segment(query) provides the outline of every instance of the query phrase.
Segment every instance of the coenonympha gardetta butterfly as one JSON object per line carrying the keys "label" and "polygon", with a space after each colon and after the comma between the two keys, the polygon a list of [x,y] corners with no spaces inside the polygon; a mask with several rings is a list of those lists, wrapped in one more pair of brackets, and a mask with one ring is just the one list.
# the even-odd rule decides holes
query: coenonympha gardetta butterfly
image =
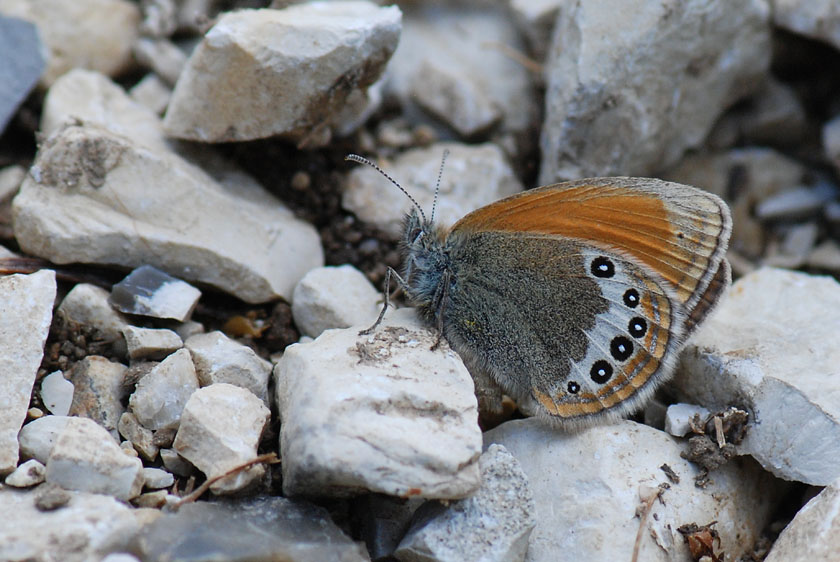
{"label": "coenonympha gardetta butterfly", "polygon": [[[689,186],[648,178],[615,177],[586,179],[545,186],[513,195],[469,213],[448,230],[436,227],[410,195],[415,208],[406,216],[403,235],[404,277],[390,270],[386,279],[386,303],[373,329],[378,325],[388,305],[388,278],[394,274],[408,299],[461,357],[476,381],[482,409],[490,408],[491,402],[481,389],[489,378],[524,409],[574,427],[626,414],[637,409],[673,371],[678,353],[690,334],[707,316],[729,284],[731,275],[725,253],[732,228],[728,206],[717,196]],[[350,155],[348,159],[378,167],[361,157]]]}

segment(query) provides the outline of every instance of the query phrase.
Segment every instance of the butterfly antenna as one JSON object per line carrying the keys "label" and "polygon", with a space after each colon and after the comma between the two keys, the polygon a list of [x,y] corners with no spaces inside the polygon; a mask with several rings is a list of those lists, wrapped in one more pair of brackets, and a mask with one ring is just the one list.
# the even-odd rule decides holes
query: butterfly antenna
{"label": "butterfly antenna", "polygon": [[345,157],[345,161],[354,161],[358,163],[366,164],[374,169],[386,178],[402,192],[407,196],[412,203],[418,210],[424,223],[426,222],[426,218],[422,209],[414,197],[410,194],[395,180],[388,174],[373,162],[361,156],[354,154],[349,154]]}
{"label": "butterfly antenna", "polygon": [[434,221],[434,217],[439,194],[440,187],[442,175],[445,163],[447,158],[449,154],[449,149],[445,149],[443,153],[440,167],[435,189],[433,202],[431,214],[431,221]]}

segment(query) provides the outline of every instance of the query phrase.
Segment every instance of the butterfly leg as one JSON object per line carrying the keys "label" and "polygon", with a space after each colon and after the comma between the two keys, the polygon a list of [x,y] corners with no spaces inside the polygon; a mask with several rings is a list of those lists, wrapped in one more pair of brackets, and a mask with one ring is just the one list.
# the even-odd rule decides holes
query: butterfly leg
{"label": "butterfly leg", "polygon": [[449,270],[445,270],[442,275],[442,278],[440,286],[439,297],[437,294],[434,301],[438,303],[435,309],[436,321],[437,337],[434,343],[430,349],[434,351],[439,347],[443,339],[444,327],[444,311],[447,300],[450,281],[450,274]]}
{"label": "butterfly leg", "polygon": [[381,323],[388,308],[391,304],[390,299],[391,294],[390,289],[390,284],[392,275],[394,276],[397,282],[397,288],[394,293],[396,295],[398,291],[406,289],[406,283],[400,275],[393,268],[388,267],[385,278],[384,289],[384,303],[378,317],[372,326],[359,332],[359,335],[367,335],[373,332],[379,325]]}

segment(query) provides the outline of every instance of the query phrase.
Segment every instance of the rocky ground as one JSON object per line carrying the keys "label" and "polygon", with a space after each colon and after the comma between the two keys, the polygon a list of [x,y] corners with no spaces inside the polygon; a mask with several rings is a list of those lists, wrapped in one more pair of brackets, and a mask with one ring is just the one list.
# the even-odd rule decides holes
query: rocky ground
{"label": "rocky ground", "polygon": [[[0,477],[0,560],[244,560],[815,561],[840,553],[840,254],[840,11],[832,0],[530,1],[404,2],[395,7],[365,2],[310,3],[201,0],[0,0]],[[374,170],[344,161],[348,152],[369,156],[402,184],[425,210],[431,207],[442,155],[448,149],[436,217],[444,225],[504,195],[562,179],[619,175],[653,176],[701,187],[722,196],[732,208],[734,228],[728,256],[737,279],[721,306],[684,349],[677,372],[645,409],[629,420],[570,433],[523,416],[511,402],[503,418],[479,422],[472,379],[460,359],[406,308],[389,312],[373,336],[358,336],[378,315],[385,271],[401,262],[395,241],[410,201]]]}

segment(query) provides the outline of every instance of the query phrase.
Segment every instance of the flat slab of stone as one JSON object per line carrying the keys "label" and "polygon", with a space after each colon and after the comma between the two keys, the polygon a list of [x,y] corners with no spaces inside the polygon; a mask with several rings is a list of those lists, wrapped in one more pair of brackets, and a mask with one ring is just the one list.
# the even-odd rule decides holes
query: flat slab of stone
{"label": "flat slab of stone", "polygon": [[304,3],[281,10],[240,10],[222,15],[193,52],[178,80],[164,122],[167,132],[174,137],[207,142],[239,141],[282,135],[299,141],[318,136],[319,128],[328,128],[331,117],[341,109],[351,93],[367,87],[377,79],[397,45],[399,37],[401,12],[396,6],[380,7],[371,2],[354,1],[338,3]]}
{"label": "flat slab of stone", "polygon": [[36,506],[36,493],[5,488],[0,490],[0,513],[15,515],[5,518],[0,528],[0,559],[13,561],[28,560],[61,560],[65,562],[88,562],[92,560],[100,560],[110,552],[125,550],[142,525],[142,518],[138,511],[112,497],[84,492],[69,492],[69,501],[62,508],[44,512]]}
{"label": "flat slab of stone", "polygon": [[323,265],[323,253],[317,231],[310,225],[293,217],[291,212],[265,193],[259,200],[235,196],[200,169],[171,154],[145,148],[127,138],[95,127],[70,126],[56,133],[41,145],[36,161],[13,204],[14,233],[24,251],[60,263],[80,262],[128,266],[151,265],[179,278],[211,284],[246,301],[263,302],[282,297],[290,299],[294,286],[307,270]]}
{"label": "flat slab of stone", "polygon": [[672,384],[684,400],[718,412],[733,404],[751,413],[746,435],[738,447],[739,453],[751,455],[767,469],[781,478],[825,486],[840,477],[840,359],[840,315],[840,285],[833,279],[778,269],[764,268],[741,278],[732,287],[714,314],[693,337],[682,354],[681,366]]}
{"label": "flat slab of stone", "polygon": [[16,468],[18,459],[18,434],[25,419],[37,371],[42,361],[44,346],[52,319],[52,313],[56,292],[55,272],[51,270],[42,270],[29,275],[12,275],[0,278],[0,475],[7,474]]}
{"label": "flat slab of stone", "polygon": [[481,448],[477,406],[472,379],[458,356],[444,343],[434,352],[435,332],[420,324],[412,308],[389,312],[383,323],[369,336],[357,335],[364,325],[341,330],[328,330],[311,343],[289,346],[274,371],[278,408],[282,420],[280,446],[283,463],[283,489],[288,495],[347,496],[369,491],[405,497],[456,499],[470,496],[480,485],[478,462]]}
{"label": "flat slab of stone", "polygon": [[[692,560],[683,537],[676,529],[686,523],[707,524],[716,520],[721,539],[719,549],[734,559],[749,552],[770,518],[779,492],[775,479],[749,458],[735,459],[711,474],[714,481],[702,490],[693,482],[700,469],[680,456],[685,444],[663,432],[631,421],[591,428],[572,434],[563,433],[535,418],[507,422],[485,434],[485,443],[503,444],[518,461],[528,479],[536,504],[536,526],[531,535],[526,559],[530,562],[601,562],[605,560],[631,560],[637,536],[641,536],[638,560],[648,562]],[[678,483],[670,480],[662,468],[666,463],[679,479]],[[645,502],[652,502],[647,517],[642,521],[638,516]],[[662,490],[661,501],[655,497]]]}
{"label": "flat slab of stone", "polygon": [[235,501],[203,501],[184,505],[175,513],[168,513],[144,528],[138,538],[137,544],[143,560],[278,560],[324,562],[365,562],[369,560],[364,548],[342,532],[325,509],[299,501],[292,501],[282,497],[260,497]]}

